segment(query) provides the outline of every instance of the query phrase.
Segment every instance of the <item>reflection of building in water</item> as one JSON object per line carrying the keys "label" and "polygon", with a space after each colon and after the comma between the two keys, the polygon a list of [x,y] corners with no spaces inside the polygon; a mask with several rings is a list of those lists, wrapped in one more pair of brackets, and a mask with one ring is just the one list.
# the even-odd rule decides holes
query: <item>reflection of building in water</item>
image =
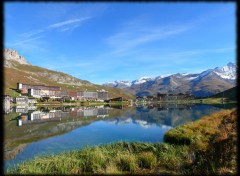
{"label": "reflection of building in water", "polygon": [[27,113],[28,111],[28,106],[21,105],[23,106],[16,106],[13,108],[15,112],[22,113]]}
{"label": "reflection of building in water", "polygon": [[88,117],[93,116],[100,117],[104,118],[104,117],[108,116],[108,109],[103,107],[98,108],[94,107],[88,107],[74,108],[59,110],[38,111],[35,111],[29,112],[27,107],[23,106],[22,108],[16,108],[15,110],[22,113],[18,120],[18,126],[31,123],[37,123],[51,121],[59,121],[65,118],[78,117]]}
{"label": "reflection of building in water", "polygon": [[31,110],[35,110],[36,108],[36,106],[27,106],[25,105],[19,106],[20,105],[13,107],[13,111],[15,112],[22,113],[26,113]]}
{"label": "reflection of building in water", "polygon": [[98,109],[94,109],[96,108],[92,109],[84,109],[84,117],[89,116],[97,116],[98,112]]}
{"label": "reflection of building in water", "polygon": [[12,100],[11,96],[7,95],[4,95],[3,102],[3,109],[5,114],[10,114],[8,113],[12,112],[11,104],[11,100]]}
{"label": "reflection of building in water", "polygon": [[103,118],[108,116],[108,109],[104,108],[99,108],[98,111],[97,117],[102,117]]}
{"label": "reflection of building in water", "polygon": [[20,116],[20,119],[18,119],[18,126],[19,126],[30,123],[37,123],[49,121],[60,121],[61,119],[61,111],[59,110],[52,110],[48,112],[38,111],[34,111],[29,113],[23,114]]}

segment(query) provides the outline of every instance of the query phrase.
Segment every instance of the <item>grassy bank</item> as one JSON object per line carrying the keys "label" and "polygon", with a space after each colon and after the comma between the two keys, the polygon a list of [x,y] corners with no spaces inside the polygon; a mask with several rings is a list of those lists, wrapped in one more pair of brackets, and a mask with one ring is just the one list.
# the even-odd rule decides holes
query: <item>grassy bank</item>
{"label": "grassy bank", "polygon": [[81,150],[62,153],[62,154],[36,158],[28,162],[23,163],[14,169],[7,171],[8,174],[89,174],[169,174],[173,175],[186,174],[236,174],[237,166],[236,158],[237,154],[237,131],[236,126],[237,114],[237,110],[224,110],[201,119],[178,127],[169,131],[165,135],[165,139],[167,143],[155,143],[122,142],[94,147],[87,147]]}
{"label": "grassy bank", "polygon": [[192,163],[185,168],[185,172],[192,174],[236,174],[237,170],[237,110],[224,110],[205,117],[197,121],[188,123],[188,124],[180,126],[174,129],[170,130],[165,134],[164,138],[166,142],[178,145],[180,144],[184,144],[189,146],[189,152],[193,154],[193,159]]}
{"label": "grassy bank", "polygon": [[182,162],[188,162],[188,154],[186,146],[176,146],[169,144],[163,144],[159,143],[155,144],[151,143],[139,143],[135,142],[131,143],[123,142],[119,142],[117,143],[91,148],[87,147],[81,150],[64,153],[57,155],[36,158],[32,161],[21,164],[19,167],[7,172],[9,174],[19,173],[20,174],[92,174],[96,173],[101,174],[123,174],[132,173],[137,174],[148,173],[166,173],[175,174],[179,172],[180,168]]}
{"label": "grassy bank", "polygon": [[225,116],[231,113],[231,110],[225,110],[220,112],[212,114],[212,115],[204,117],[196,121],[185,124],[178,127],[167,132],[164,137],[165,142],[177,144],[185,144],[189,145],[195,143],[195,145],[199,148],[204,149],[208,146],[209,140],[211,136],[219,131],[218,127],[221,122]]}

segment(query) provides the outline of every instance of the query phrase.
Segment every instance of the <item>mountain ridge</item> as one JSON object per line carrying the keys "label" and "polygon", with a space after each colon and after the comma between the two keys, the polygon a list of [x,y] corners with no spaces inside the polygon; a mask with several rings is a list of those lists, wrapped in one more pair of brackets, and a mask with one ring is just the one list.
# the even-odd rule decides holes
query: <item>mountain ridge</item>
{"label": "mountain ridge", "polygon": [[222,67],[217,67],[213,69],[208,69],[200,73],[196,73],[192,74],[184,73],[180,74],[180,73],[166,75],[162,75],[155,77],[141,77],[140,79],[131,81],[115,81],[108,84],[109,83],[102,84],[104,85],[123,89],[124,91],[128,91],[138,96],[147,95],[151,95],[159,93],[157,92],[166,93],[191,93],[196,96],[199,97],[209,96],[215,94],[233,87],[236,85],[236,64],[229,62],[226,66]]}

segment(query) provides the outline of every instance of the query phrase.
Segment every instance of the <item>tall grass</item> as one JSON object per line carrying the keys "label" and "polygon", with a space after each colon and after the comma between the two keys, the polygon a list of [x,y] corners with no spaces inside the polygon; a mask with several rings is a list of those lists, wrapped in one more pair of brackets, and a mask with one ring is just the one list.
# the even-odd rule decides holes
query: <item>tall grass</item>
{"label": "tall grass", "polygon": [[81,150],[68,152],[57,155],[53,155],[42,157],[38,157],[30,161],[22,163],[16,168],[7,171],[6,174],[77,174],[100,174],[137,173],[141,174],[144,170],[145,173],[161,173],[161,168],[166,168],[170,171],[174,171],[178,172],[180,167],[181,163],[187,162],[188,156],[187,147],[181,146],[174,146],[169,144],[155,143],[157,144],[149,143],[141,143],[135,142],[131,143],[125,142],[120,142],[112,144],[89,148],[91,147],[87,147]]}
{"label": "tall grass", "polygon": [[165,134],[165,141],[176,144],[188,144],[189,148],[189,152],[192,158],[192,163],[186,164],[183,172],[189,174],[219,174],[223,175],[228,174],[236,174],[237,170],[237,158],[236,160],[237,152],[237,110],[226,110],[219,112],[203,118],[199,120],[176,128],[169,131]]}
{"label": "tall grass", "polygon": [[169,143],[176,144],[185,144],[187,145],[194,144],[198,149],[205,150],[207,149],[211,136],[219,132],[219,131],[218,127],[225,116],[229,115],[232,111],[233,110],[224,110],[213,114],[209,116],[206,116],[198,120],[178,127],[174,129],[169,130],[165,135],[164,137],[164,141]]}

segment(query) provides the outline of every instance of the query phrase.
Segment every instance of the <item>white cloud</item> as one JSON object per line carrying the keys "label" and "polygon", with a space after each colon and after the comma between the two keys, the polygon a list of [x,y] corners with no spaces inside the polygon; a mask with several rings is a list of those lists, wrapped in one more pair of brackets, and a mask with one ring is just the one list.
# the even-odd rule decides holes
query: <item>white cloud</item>
{"label": "white cloud", "polygon": [[161,40],[165,38],[173,36],[184,32],[190,29],[190,26],[171,26],[159,27],[149,26],[147,27],[143,26],[138,28],[134,27],[130,28],[128,27],[120,32],[117,33],[106,39],[106,43],[114,50],[109,53],[114,55],[119,54],[133,49],[134,48],[138,47],[140,45],[148,43],[155,41]]}
{"label": "white cloud", "polygon": [[82,17],[84,18],[80,18],[68,20],[52,24],[47,27],[50,28],[58,28],[66,26],[70,26],[71,25],[76,26],[76,24],[78,24],[82,22],[83,21],[84,21],[88,19],[90,19],[90,17]]}

